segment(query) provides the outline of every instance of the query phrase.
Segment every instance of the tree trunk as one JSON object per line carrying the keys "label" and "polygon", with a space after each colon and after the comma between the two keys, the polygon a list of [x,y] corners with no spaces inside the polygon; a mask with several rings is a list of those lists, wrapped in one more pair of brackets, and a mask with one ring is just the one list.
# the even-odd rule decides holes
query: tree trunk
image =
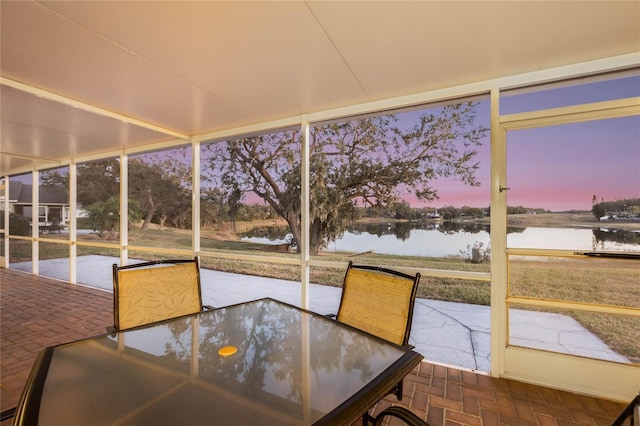
{"label": "tree trunk", "polygon": [[322,238],[324,226],[323,221],[317,217],[313,219],[310,225],[310,230],[309,234],[310,242],[310,254],[317,255],[321,249],[323,245],[323,238]]}
{"label": "tree trunk", "polygon": [[[323,230],[325,226],[321,219],[316,217],[313,220],[310,225],[310,239],[309,244],[310,254],[317,255],[323,247]],[[284,216],[288,224],[293,237],[293,241],[296,245],[298,253],[301,249],[301,225],[298,219],[298,214],[295,212],[289,212]]]}
{"label": "tree trunk", "polygon": [[293,242],[296,246],[298,254],[301,249],[301,241],[300,222],[298,219],[298,213],[291,211],[289,211],[283,216],[286,221],[292,234]]}
{"label": "tree trunk", "polygon": [[154,212],[151,210],[149,210],[145,216],[144,220],[141,226],[141,230],[143,230],[147,228],[151,221]]}
{"label": "tree trunk", "polygon": [[143,222],[141,226],[141,230],[143,230],[147,228],[150,223],[153,216],[157,207],[153,200],[153,197],[149,191],[147,195],[148,201],[148,208]]}

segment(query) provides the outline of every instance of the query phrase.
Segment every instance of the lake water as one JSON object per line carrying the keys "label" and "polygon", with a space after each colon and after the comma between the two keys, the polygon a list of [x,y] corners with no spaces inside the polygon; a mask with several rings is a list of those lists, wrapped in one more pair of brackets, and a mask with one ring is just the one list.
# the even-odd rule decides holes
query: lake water
{"label": "lake water", "polygon": [[[490,242],[489,227],[475,224],[456,225],[444,224],[418,225],[399,223],[387,224],[360,224],[346,231],[342,237],[329,244],[326,251],[364,252],[372,250],[376,253],[413,256],[440,257],[456,256],[469,251],[468,247],[481,243],[487,248]],[[508,228],[507,245],[511,248],[560,249],[587,251],[595,250],[604,251],[623,251],[640,252],[640,225],[637,230],[628,231],[614,230],[606,228],[588,229],[560,228]],[[244,240],[262,243],[283,243],[287,241],[286,236],[282,234],[277,238],[272,232],[269,237],[256,235],[244,237]]]}

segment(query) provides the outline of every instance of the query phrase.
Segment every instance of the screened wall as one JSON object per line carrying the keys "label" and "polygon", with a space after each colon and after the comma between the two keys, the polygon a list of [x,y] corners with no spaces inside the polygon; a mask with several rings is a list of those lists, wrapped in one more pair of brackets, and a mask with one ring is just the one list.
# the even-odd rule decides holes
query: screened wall
{"label": "screened wall", "polygon": [[[573,81],[565,70],[556,74],[554,87],[534,87],[549,77],[531,76],[515,91],[510,80],[485,84],[320,113],[213,134],[195,136],[186,147],[183,141],[116,153],[97,159],[74,159],[68,164],[4,178],[3,266],[46,275],[45,260],[65,264],[63,280],[90,285],[95,277],[82,275],[81,260],[87,256],[105,256],[121,264],[164,257],[200,256],[202,268],[300,282],[300,305],[310,307],[310,284],[339,287],[348,261],[389,266],[408,273],[420,272],[423,277],[418,297],[486,306],[490,311],[490,356],[484,369],[491,374],[619,399],[632,397],[640,385],[638,322],[640,318],[639,278],[640,181],[625,160],[639,159],[640,75],[636,72]],[[568,353],[560,341],[554,347],[518,335],[518,315],[523,311],[556,315],[582,325],[621,357],[616,359],[585,353]],[[66,222],[56,231],[47,216],[37,221],[26,212],[56,211],[43,194],[61,193],[60,217],[67,211]],[[31,195],[20,204],[8,193],[13,181],[30,187]],[[584,189],[583,204],[562,203]],[[587,248],[582,235],[564,236],[587,227]],[[572,139],[578,132],[587,136],[577,143]],[[570,164],[582,167],[567,175]],[[596,180],[587,180],[588,173],[598,174]],[[579,333],[564,338],[579,339]]]}

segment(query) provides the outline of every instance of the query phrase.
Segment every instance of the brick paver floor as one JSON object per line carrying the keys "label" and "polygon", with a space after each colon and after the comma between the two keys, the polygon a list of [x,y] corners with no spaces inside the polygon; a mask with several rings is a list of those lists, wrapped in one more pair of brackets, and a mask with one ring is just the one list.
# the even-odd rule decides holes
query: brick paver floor
{"label": "brick paver floor", "polygon": [[0,272],[0,364],[1,368],[0,385],[1,391],[0,398],[2,411],[16,405],[29,374],[32,365],[38,352],[45,347],[91,336],[105,333],[105,327],[113,322],[112,297],[111,293],[3,268]]}
{"label": "brick paver floor", "polygon": [[[405,405],[433,426],[480,425],[509,425],[516,426],[539,425],[562,426],[571,425],[607,426],[625,408],[623,404],[503,379],[496,379],[485,375],[423,362],[404,381],[404,397],[400,404],[390,395],[373,409],[374,414],[390,404]],[[105,327],[112,324],[112,294],[104,291],[54,280],[0,267],[0,404],[3,411],[16,405],[37,354],[44,347],[105,333]]]}

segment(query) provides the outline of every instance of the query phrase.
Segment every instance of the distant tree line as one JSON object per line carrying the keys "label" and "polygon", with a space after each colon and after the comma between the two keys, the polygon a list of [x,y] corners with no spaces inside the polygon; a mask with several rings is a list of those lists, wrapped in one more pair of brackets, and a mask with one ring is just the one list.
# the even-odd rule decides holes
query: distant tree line
{"label": "distant tree line", "polygon": [[598,203],[595,202],[596,198],[594,194],[594,203],[592,207],[593,216],[599,219],[604,217],[615,218],[613,217],[622,218],[635,218],[640,217],[640,198],[633,198],[610,201],[602,201]]}
{"label": "distant tree line", "polygon": [[[151,160],[138,157],[130,158],[128,166],[128,214],[130,225],[145,229],[152,223],[182,229],[192,228],[191,177],[191,167],[175,159],[179,152],[172,152],[173,156],[155,157]],[[120,166],[117,158],[81,164],[77,165],[77,200],[79,207],[87,213],[86,225],[95,230],[101,238],[110,239],[115,237],[119,230],[120,218]],[[226,192],[220,189],[204,187],[201,192],[201,225],[205,226],[223,222],[248,221],[278,217],[268,205],[247,205],[240,202],[240,196],[237,190]],[[68,195],[69,179],[68,171],[52,170],[43,172],[41,178],[41,185],[49,190]],[[12,218],[11,223],[18,226],[19,221]]]}
{"label": "distant tree line", "polygon": [[462,217],[477,219],[482,218],[488,215],[488,208],[482,208],[466,206],[458,207],[450,206],[446,206],[436,209],[431,207],[417,208],[411,208],[409,204],[405,201],[394,204],[395,212],[393,217],[397,219],[407,219],[416,220],[425,219],[432,217],[436,214],[444,220],[453,220]]}
{"label": "distant tree line", "polygon": [[[128,165],[129,177],[129,225],[146,229],[151,222],[163,226],[187,229],[191,228],[191,189],[190,182],[191,168],[170,158],[156,161],[144,161],[140,158],[131,158]],[[78,203],[88,216],[88,225],[102,237],[107,239],[115,237],[119,229],[119,201],[120,181],[118,160],[111,159],[78,165],[77,169],[78,189]],[[230,221],[234,229],[236,221],[249,221],[271,219],[281,217],[269,204],[249,204],[242,202],[244,195],[238,188],[222,188],[203,185],[201,192],[201,227]],[[404,200],[363,207],[354,207],[347,223],[353,223],[362,218],[389,218],[416,221],[425,220],[436,215],[446,221],[453,221],[460,218],[479,219],[490,215],[490,207],[446,206],[437,209],[432,207],[413,208]],[[68,187],[68,172],[55,170],[42,173],[42,185],[51,191],[66,192]],[[530,212],[544,212],[544,209],[533,209],[520,206],[508,206],[508,214],[520,214]]]}
{"label": "distant tree line", "polygon": [[[469,219],[478,219],[490,216],[491,211],[490,207],[472,207],[468,206],[456,207],[448,205],[439,208],[427,207],[417,208],[411,207],[409,203],[405,201],[400,201],[390,205],[384,206],[374,206],[361,209],[360,217],[379,218],[384,217],[405,220],[419,220],[431,218],[436,214],[443,220],[454,220],[462,218]],[[549,213],[549,210],[541,208],[532,208],[521,206],[507,206],[507,214],[538,214]]]}
{"label": "distant tree line", "polygon": [[[130,226],[138,226],[144,230],[150,223],[178,228],[188,229],[192,227],[191,202],[191,167],[169,156],[145,160],[139,157],[130,158],[128,166],[129,180],[128,184],[129,216]],[[120,168],[118,159],[110,159],[77,165],[77,202],[88,215],[88,225],[104,238],[114,238],[119,229],[119,215]],[[244,203],[244,192],[236,184],[221,185],[205,177],[201,191],[201,227],[230,221],[234,230],[236,221],[249,221],[271,219],[283,216],[269,204]],[[392,200],[390,195],[389,203],[371,203],[365,207],[352,206],[350,213],[342,218],[345,225],[354,223],[361,218],[391,218],[400,220],[421,221],[437,216],[446,221],[454,221],[458,219],[478,219],[490,216],[490,207],[448,206],[437,208],[430,207],[414,208],[405,200]],[[42,185],[52,191],[66,192],[68,187],[68,171],[53,170],[43,173],[41,179]],[[519,206],[508,206],[507,214],[544,213],[544,209]]]}

